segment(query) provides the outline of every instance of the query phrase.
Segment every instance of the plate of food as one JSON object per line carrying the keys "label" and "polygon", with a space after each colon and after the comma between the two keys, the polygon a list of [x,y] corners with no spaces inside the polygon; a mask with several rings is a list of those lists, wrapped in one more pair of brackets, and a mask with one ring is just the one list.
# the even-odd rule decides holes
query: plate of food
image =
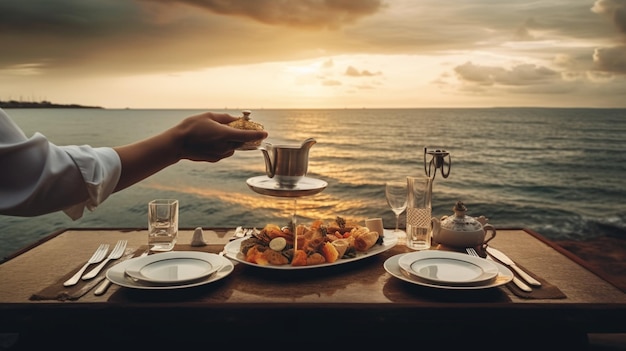
{"label": "plate of food", "polygon": [[225,247],[225,256],[244,264],[268,269],[285,270],[313,269],[350,263],[385,252],[397,244],[398,238],[391,230],[381,234],[370,230],[366,227],[357,223],[348,224],[338,216],[335,221],[327,223],[318,220],[309,225],[299,224],[296,229],[297,239],[294,246],[294,236],[291,228],[268,224],[261,230],[250,237],[245,237],[229,242]]}

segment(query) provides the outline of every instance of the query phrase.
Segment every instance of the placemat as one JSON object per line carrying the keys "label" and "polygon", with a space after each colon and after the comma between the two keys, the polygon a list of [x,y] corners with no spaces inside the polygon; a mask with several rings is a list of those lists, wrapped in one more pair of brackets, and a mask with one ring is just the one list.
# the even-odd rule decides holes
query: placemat
{"label": "placemat", "polygon": [[[515,284],[511,282],[506,285],[509,290],[514,294],[519,297],[529,299],[563,299],[567,296],[557,287],[541,277],[535,274],[516,262],[517,266],[526,272],[531,276],[541,282],[541,287],[537,287],[531,286],[532,290],[531,292],[525,292],[518,288]],[[513,273],[517,276],[517,273]],[[522,278],[518,276],[518,278]]]}
{"label": "placemat", "polygon": [[[85,263],[82,263],[61,277],[54,283],[38,292],[31,295],[29,299],[33,301],[49,300],[68,301],[77,300],[97,286],[102,280],[106,278],[106,272],[108,268],[126,259],[139,256],[148,249],[147,244],[136,249],[127,249],[123,257],[117,260],[111,262],[94,278],[87,281],[80,280],[75,286],[66,287],[62,284],[75,274]],[[196,251],[214,253],[219,253],[222,249],[224,245],[210,245],[194,247],[188,244],[176,244],[173,251]]]}
{"label": "placemat", "polygon": [[[517,266],[527,272],[531,276],[541,282],[542,286],[538,287],[531,286],[532,290],[531,292],[526,292],[517,287],[513,282],[507,283],[505,286],[515,295],[521,298],[528,299],[563,299],[567,297],[560,289],[543,278],[528,270],[518,263],[516,262]],[[465,249],[453,248],[439,245],[434,248],[440,250],[452,251],[466,253]],[[478,246],[474,248],[481,257],[486,258],[487,254],[482,246]],[[512,271],[517,277],[523,281],[524,280],[513,271]]]}
{"label": "placemat", "polygon": [[[97,276],[92,279],[85,281],[81,279],[73,286],[66,287],[62,284],[73,276],[85,263],[82,263],[61,277],[54,283],[38,292],[31,295],[29,299],[34,301],[43,300],[57,300],[61,301],[72,300],[76,300],[83,296],[105,279],[106,271],[109,267],[119,262],[133,257],[142,253],[140,250],[127,249],[121,259],[113,261],[113,259]],[[92,264],[86,271],[96,266],[96,264]]]}

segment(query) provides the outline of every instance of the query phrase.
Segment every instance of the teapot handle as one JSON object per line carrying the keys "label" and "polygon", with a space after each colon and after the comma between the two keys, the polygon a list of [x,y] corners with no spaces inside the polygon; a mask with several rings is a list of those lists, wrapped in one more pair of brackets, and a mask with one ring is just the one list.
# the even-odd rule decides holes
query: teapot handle
{"label": "teapot handle", "polygon": [[273,163],[272,157],[270,157],[269,152],[271,152],[272,145],[268,143],[263,143],[258,149],[261,151],[264,157],[266,169],[266,174],[269,178],[273,178],[275,174],[275,166]]}
{"label": "teapot handle", "polygon": [[489,231],[491,232],[491,235],[483,242],[483,246],[487,246],[487,243],[491,240],[495,238],[496,234],[496,230],[494,226],[490,224],[487,224],[483,226],[483,228],[486,233]]}
{"label": "teapot handle", "polygon": [[431,220],[432,229],[431,232],[433,236],[439,233],[440,229],[441,223],[439,219],[435,217],[432,217]]}

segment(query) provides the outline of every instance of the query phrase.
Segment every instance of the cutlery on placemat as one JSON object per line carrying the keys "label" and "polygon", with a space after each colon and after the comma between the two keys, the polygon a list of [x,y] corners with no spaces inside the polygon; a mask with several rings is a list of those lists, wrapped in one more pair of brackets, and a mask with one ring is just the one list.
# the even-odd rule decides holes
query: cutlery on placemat
{"label": "cutlery on placemat", "polygon": [[62,284],[65,286],[71,286],[76,284],[80,279],[82,275],[89,265],[92,264],[97,263],[103,260],[108,250],[109,244],[101,244],[83,267],[73,276]]}
{"label": "cutlery on placemat", "polygon": [[[532,288],[519,279],[517,277],[513,276],[512,282],[520,289],[523,291],[528,292],[532,292]],[[480,256],[475,250],[475,249],[470,247],[466,249],[466,251],[469,255],[477,257],[481,257]],[[487,255],[486,259],[492,261],[494,260],[491,256]]]}
{"label": "cutlery on placemat", "polygon": [[[104,280],[97,288],[94,292],[95,295],[98,296],[102,295],[107,291],[111,284],[111,281],[105,277]],[[148,255],[149,254],[149,250],[144,251],[139,257],[144,257]],[[123,260],[128,259],[133,257],[133,254],[129,254],[131,255],[127,255]]]}
{"label": "cutlery on placemat", "polygon": [[127,244],[127,240],[119,240],[116,245],[107,258],[103,261],[96,267],[82,277],[83,280],[93,279],[100,271],[110,260],[119,259],[123,254],[125,250]]}
{"label": "cutlery on placemat", "polygon": [[487,246],[486,250],[488,254],[511,268],[522,277],[522,279],[532,286],[537,286],[537,287],[541,286],[541,283],[532,277],[527,273],[517,266],[510,258],[500,251],[494,248]]}

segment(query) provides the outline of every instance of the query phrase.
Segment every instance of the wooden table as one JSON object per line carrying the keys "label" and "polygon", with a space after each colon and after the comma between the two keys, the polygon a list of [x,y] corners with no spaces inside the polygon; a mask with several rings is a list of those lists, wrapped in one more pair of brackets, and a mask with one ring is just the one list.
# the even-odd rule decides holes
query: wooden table
{"label": "wooden table", "polygon": [[[399,280],[384,270],[383,263],[391,256],[410,251],[401,244],[386,252],[354,263],[306,271],[278,271],[237,264],[232,274],[218,282],[195,288],[166,291],[144,291],[112,286],[104,296],[95,296],[92,291],[75,301],[31,301],[31,295],[49,286],[83,263],[100,243],[114,244],[118,239],[127,239],[131,250],[146,245],[148,232],[144,229],[66,229],[52,234],[47,238],[9,258],[0,265],[0,333],[16,331],[26,343],[42,341],[64,343],[68,335],[95,337],[114,334],[124,335],[126,345],[144,345],[152,339],[154,346],[195,342],[205,338],[228,345],[250,343],[255,346],[270,342],[318,342],[322,345],[349,346],[372,346],[378,343],[386,345],[402,336],[424,345],[457,345],[462,340],[471,340],[485,347],[507,344],[537,346],[541,337],[560,347],[582,345],[585,333],[626,333],[626,295],[565,251],[528,229],[500,229],[490,245],[500,249],[521,265],[560,289],[567,297],[560,299],[529,299],[518,297],[505,286],[477,291],[456,291],[426,288]],[[216,252],[228,242],[234,230],[204,229],[205,238]],[[184,229],[179,232],[179,244],[190,244],[194,229]],[[174,336],[167,337],[168,330],[175,331]]]}

